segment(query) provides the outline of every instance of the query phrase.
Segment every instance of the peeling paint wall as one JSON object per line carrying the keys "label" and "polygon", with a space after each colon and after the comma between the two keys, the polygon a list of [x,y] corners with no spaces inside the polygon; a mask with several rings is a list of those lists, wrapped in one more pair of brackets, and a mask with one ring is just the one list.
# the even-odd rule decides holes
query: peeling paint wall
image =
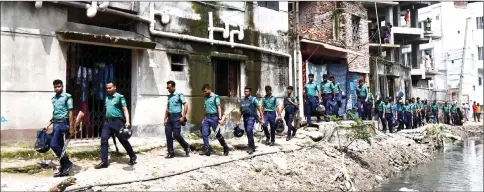
{"label": "peeling paint wall", "polygon": [[[188,126],[182,131],[198,131],[204,116],[203,95],[201,88],[205,82],[213,86],[215,78],[212,59],[220,57],[236,60],[240,62],[238,91],[239,97],[221,97],[223,110],[226,111],[238,106],[238,98],[242,97],[244,86],[252,87],[254,96],[264,96],[263,87],[271,84],[274,96],[283,97],[288,80],[288,59],[265,54],[255,51],[159,37],[154,35],[150,37],[158,43],[154,51],[138,51],[138,69],[139,83],[137,87],[138,95],[133,120],[135,131],[139,136],[164,136],[163,118],[166,107],[168,93],[166,89],[166,82],[173,79],[176,83],[177,91],[185,94],[189,105]],[[213,19],[214,27],[223,27],[225,21],[234,24],[244,24],[244,38],[241,42],[235,37],[235,42],[258,46],[288,53],[287,36],[288,27],[287,18],[287,2],[280,2],[280,11],[271,10],[250,2],[209,2],[205,3],[193,2],[155,2],[155,10],[169,10],[177,13],[170,16],[170,22],[164,26],[160,21],[160,17],[156,18],[157,22],[155,29],[165,31],[187,34],[199,37],[208,38],[208,12],[213,12]],[[170,57],[172,53],[184,54],[186,58],[187,65],[182,72],[172,72],[170,65]],[[149,2],[140,2],[140,15],[149,16]],[[214,32],[214,39],[225,41],[221,32]],[[229,118],[228,124],[232,124],[236,117],[236,112],[233,112]],[[140,26],[138,32],[144,34],[149,34],[147,28]],[[229,30],[235,30],[235,26],[231,25]]]}

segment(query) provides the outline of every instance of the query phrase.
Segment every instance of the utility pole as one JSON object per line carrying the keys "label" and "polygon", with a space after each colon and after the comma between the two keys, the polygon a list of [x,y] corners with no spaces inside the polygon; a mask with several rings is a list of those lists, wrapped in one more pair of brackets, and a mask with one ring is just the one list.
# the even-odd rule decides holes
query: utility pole
{"label": "utility pole", "polygon": [[468,25],[470,18],[466,18],[466,23],[464,37],[464,44],[463,51],[461,68],[458,91],[458,97],[457,101],[458,101],[457,105],[458,107],[461,103],[462,105],[462,93],[463,81],[464,65],[466,60],[465,55],[466,57],[467,41]]}

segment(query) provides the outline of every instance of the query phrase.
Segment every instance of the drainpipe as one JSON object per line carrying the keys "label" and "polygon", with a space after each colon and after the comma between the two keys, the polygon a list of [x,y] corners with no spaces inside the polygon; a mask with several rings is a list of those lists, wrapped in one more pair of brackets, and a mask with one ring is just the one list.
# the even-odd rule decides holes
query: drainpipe
{"label": "drainpipe", "polygon": [[[196,42],[213,44],[233,47],[246,49],[255,50],[261,52],[280,56],[287,57],[288,57],[288,62],[291,63],[292,59],[291,55],[286,53],[274,51],[273,50],[259,47],[245,44],[226,42],[228,41],[223,41],[204,38],[188,35],[169,32],[159,31],[155,30],[155,20],[153,19],[151,20],[150,21],[150,25],[149,30],[152,35],[156,35],[171,38],[183,40],[195,41]],[[154,5],[152,2],[150,5],[150,18],[154,18]]]}
{"label": "drainpipe", "polygon": [[[128,13],[112,9],[108,8],[106,8],[104,12],[107,13],[120,16],[127,18],[133,19],[133,20],[145,22],[150,23],[151,21],[152,20],[141,16]],[[85,3],[77,2],[63,1],[59,1],[56,3],[68,6],[86,9],[88,9],[92,6],[90,5]]]}
{"label": "drainpipe", "polygon": [[91,18],[93,17],[97,14],[98,6],[97,1],[92,1],[90,8],[89,6],[86,13],[87,17]]}
{"label": "drainpipe", "polygon": [[38,10],[39,9],[42,7],[42,3],[44,2],[41,1],[37,1],[35,2],[35,6]]}
{"label": "drainpipe", "polygon": [[[297,73],[296,80],[297,89],[298,105],[299,111],[298,109],[299,116],[296,121],[296,128],[299,128],[301,120],[304,119],[304,115],[303,90],[304,85],[303,84],[302,63],[302,56],[300,48],[300,38],[298,34],[296,34],[296,47],[297,57],[295,58],[296,62],[295,68]],[[299,1],[295,1],[295,8],[296,28],[297,26],[296,31],[300,28],[299,19]]]}
{"label": "drainpipe", "polygon": [[[239,25],[239,30],[237,31],[238,30],[234,30],[230,31],[230,41],[233,45],[234,43],[234,35],[237,34],[239,42],[240,41],[242,41],[244,37],[244,35],[243,26],[241,25]],[[230,46],[233,48],[234,46],[235,45]]]}
{"label": "drainpipe", "polygon": [[[213,40],[213,35],[214,31],[219,32],[223,32],[223,36],[225,39],[229,38],[229,24],[228,22],[224,22],[225,28],[218,27],[214,27],[213,24],[213,12],[208,12],[209,16],[209,20],[208,18],[209,24],[208,30],[209,32],[209,39],[212,40]],[[210,44],[213,45],[213,43]],[[149,6],[151,7],[151,5]],[[151,8],[150,9],[151,12]],[[154,12],[154,9],[153,10]]]}

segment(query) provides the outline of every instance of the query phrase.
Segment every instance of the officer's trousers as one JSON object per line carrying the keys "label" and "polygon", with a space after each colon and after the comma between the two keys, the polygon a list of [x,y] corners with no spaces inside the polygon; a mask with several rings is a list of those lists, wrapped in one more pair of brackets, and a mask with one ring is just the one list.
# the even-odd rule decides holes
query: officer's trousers
{"label": "officer's trousers", "polygon": [[286,112],[284,118],[285,121],[288,128],[287,132],[287,136],[291,136],[293,129],[292,123],[294,119],[294,113],[292,113]]}
{"label": "officer's trousers", "polygon": [[398,130],[402,130],[404,127],[405,121],[404,112],[402,111],[398,111],[397,114],[399,124],[398,126]]}
{"label": "officer's trousers", "polygon": [[[205,116],[202,126],[202,137],[204,145],[204,150],[208,150],[209,148],[209,138],[208,138],[211,132],[211,128],[214,132],[217,128],[218,124],[218,116]],[[219,131],[216,136],[216,137],[221,145],[225,148],[227,147],[227,145],[222,135],[221,135]]]}
{"label": "officer's trousers", "polygon": [[[265,111],[264,114],[264,121],[263,130],[265,134],[266,138],[270,139],[271,142],[274,142],[275,140],[276,127],[275,123],[276,117],[276,112],[274,111]],[[269,134],[268,125],[270,125],[270,132]]]}
{"label": "officer's trousers", "polygon": [[358,96],[358,100],[357,104],[359,116],[362,120],[366,120],[367,116],[365,109],[367,106],[366,102],[365,101],[366,97],[367,96],[363,97]]}
{"label": "officer's trousers", "polygon": [[[307,97],[305,104],[305,109],[307,121],[307,125],[311,125],[311,114],[315,111],[318,104],[318,97],[314,96],[310,97]],[[318,114],[317,119],[320,120],[320,116]]]}
{"label": "officer's trousers", "polygon": [[323,99],[323,103],[325,107],[326,111],[325,111],[327,116],[332,115],[333,115],[334,111],[333,106],[333,94],[331,93],[325,93]]}
{"label": "officer's trousers", "polygon": [[179,113],[171,113],[173,114],[168,114],[168,121],[166,126],[165,127],[165,136],[166,134],[168,152],[171,153],[175,152],[174,151],[173,142],[174,139],[178,141],[183,148],[185,149],[189,147],[189,145],[184,139],[181,135],[181,127],[180,118],[183,116]]}
{"label": "officer's trousers", "polygon": [[411,129],[412,127],[412,113],[407,111],[404,112],[405,118],[405,126],[406,124],[405,128],[407,129]]}
{"label": "officer's trousers", "polygon": [[432,110],[433,114],[434,118],[433,116],[434,123],[437,123],[435,124],[439,123],[438,116],[438,110],[433,110],[433,112]]}
{"label": "officer's trousers", "polygon": [[256,122],[256,117],[252,116],[245,117],[245,116],[243,117],[245,132],[246,130],[248,140],[248,144],[249,148],[255,149],[254,138],[253,130],[255,122]]}
{"label": "officer's trousers", "polygon": [[[115,119],[117,120],[110,121],[106,121],[102,129],[101,138],[101,159],[104,163],[108,161],[108,150],[109,146],[108,142],[112,132],[114,132],[116,136],[119,139],[118,135],[120,129],[124,128],[124,123],[122,119]],[[134,157],[136,155],[135,154],[131,145],[128,140],[119,140],[123,147],[124,147],[130,158]]]}
{"label": "officer's trousers", "polygon": [[[64,136],[69,130],[69,126],[67,121],[63,122],[65,123],[54,123],[53,125],[53,129],[52,138],[50,142],[50,146],[51,148],[54,152],[57,158],[61,158],[60,157],[62,153],[62,150],[64,146]],[[64,157],[60,160],[60,164],[63,165],[69,163],[71,163],[67,155],[67,152],[65,152]]]}
{"label": "officer's trousers", "polygon": [[386,121],[383,111],[378,111],[377,113],[378,117],[380,120],[382,124],[382,131],[386,131],[386,126],[387,128],[386,123]]}
{"label": "officer's trousers", "polygon": [[385,119],[387,123],[388,129],[391,132],[389,133],[393,132],[393,117],[392,113],[386,113],[385,115]]}

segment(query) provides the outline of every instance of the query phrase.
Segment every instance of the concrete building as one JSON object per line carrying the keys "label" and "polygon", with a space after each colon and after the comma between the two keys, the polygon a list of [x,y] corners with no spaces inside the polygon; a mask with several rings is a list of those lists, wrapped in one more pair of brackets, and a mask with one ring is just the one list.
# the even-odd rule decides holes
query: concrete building
{"label": "concrete building", "polygon": [[[466,6],[456,7],[454,2],[442,2],[419,10],[419,17],[424,18],[430,18],[432,21],[431,25],[433,31],[441,34],[442,38],[423,45],[429,49],[433,54],[437,69],[444,74],[433,80],[434,88],[447,90],[446,100],[453,100],[457,99],[461,69],[463,67],[463,83],[462,85],[463,101],[471,103],[474,101],[482,103],[483,97],[482,78],[478,78],[482,75],[483,61],[484,57],[482,49],[483,45],[483,30],[484,26],[483,19],[483,2],[478,2],[468,3]],[[463,53],[465,36],[467,36],[466,54],[463,65]],[[468,31],[465,35],[466,22],[466,18],[469,18]]]}
{"label": "concrete building", "polygon": [[[164,137],[163,119],[168,93],[165,88],[167,80],[177,81],[177,91],[185,94],[189,105],[188,124],[185,130],[198,131],[204,115],[202,85],[207,82],[222,99],[222,107],[226,113],[236,106],[245,86],[253,88],[253,96],[263,96],[263,86],[271,85],[275,96],[282,97],[290,81],[291,57],[288,53],[288,2],[111,2],[107,3],[63,2],[1,2],[2,77],[1,102],[2,123],[1,140],[32,138],[37,130],[46,124],[51,117],[52,107],[50,100],[54,94],[52,84],[53,79],[62,79],[65,83],[65,90],[75,98],[75,112],[82,111],[86,113],[84,128],[76,137],[95,138],[99,136],[103,121],[103,84],[112,78],[117,82],[118,92],[126,96],[135,136],[149,136]],[[232,112],[228,122],[229,126],[234,122],[236,112]]]}
{"label": "concrete building", "polygon": [[[425,29],[424,20],[418,16],[418,9],[431,5],[433,3],[424,1],[414,2],[370,2],[368,1],[363,3],[368,10],[370,43],[369,44],[370,52],[371,86],[374,93],[378,95],[389,96],[395,97],[400,92],[404,93],[404,98],[419,97],[431,99],[432,95],[420,95],[415,82],[426,81],[433,78],[437,73],[430,70],[425,70],[424,63],[421,58],[425,54],[422,45],[440,37],[439,35]],[[408,20],[404,19],[408,16]]]}
{"label": "concrete building", "polygon": [[[367,12],[361,2],[299,2],[299,20],[297,32],[301,39],[300,51],[302,58],[302,72],[303,76],[302,85],[306,84],[306,78],[310,73],[314,74],[316,82],[320,83],[324,74],[335,77],[336,81],[340,84],[343,91],[346,95],[354,95],[357,82],[360,78],[368,82],[368,75],[370,71],[368,59],[368,46],[364,45],[368,42],[367,27]],[[346,103],[343,104],[339,111],[340,115],[344,115],[346,107]],[[355,103],[354,102],[354,97],[349,98]]]}

